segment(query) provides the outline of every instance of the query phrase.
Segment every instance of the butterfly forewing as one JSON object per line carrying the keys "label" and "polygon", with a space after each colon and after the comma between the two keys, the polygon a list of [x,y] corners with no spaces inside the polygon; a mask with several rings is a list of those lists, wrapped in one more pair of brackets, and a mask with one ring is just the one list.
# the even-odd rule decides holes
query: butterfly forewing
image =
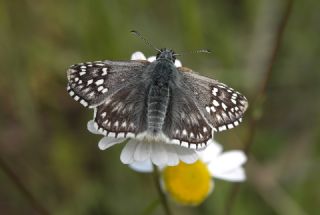
{"label": "butterfly forewing", "polygon": [[198,107],[206,118],[209,124],[213,127],[214,131],[221,131],[232,128],[236,126],[241,122],[243,114],[247,108],[248,104],[247,99],[242,95],[238,92],[231,88],[215,80],[210,79],[196,74],[192,72],[188,69],[182,67],[177,69],[182,72],[183,78],[183,82],[185,87],[194,98]]}
{"label": "butterfly forewing", "polygon": [[94,62],[90,62],[77,64],[73,65],[69,68],[67,72],[68,82],[68,92],[75,100],[80,102],[84,106],[94,107],[101,103],[105,99],[116,91],[129,83],[137,77],[144,69],[149,63],[148,61],[118,61],[120,62],[112,61],[96,61]]}

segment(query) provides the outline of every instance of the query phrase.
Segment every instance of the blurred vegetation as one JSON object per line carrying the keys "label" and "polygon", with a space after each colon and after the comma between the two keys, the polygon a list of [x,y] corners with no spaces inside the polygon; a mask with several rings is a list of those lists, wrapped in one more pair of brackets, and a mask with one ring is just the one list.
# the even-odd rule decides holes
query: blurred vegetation
{"label": "blurred vegetation", "polygon": [[[144,214],[158,198],[151,175],[136,173],[120,162],[119,157],[122,146],[116,146],[106,151],[99,151],[97,145],[100,137],[89,133],[86,128],[87,121],[92,118],[92,111],[83,108],[66,93],[66,68],[73,63],[104,59],[125,60],[136,50],[142,51],[148,56],[156,53],[128,32],[133,29],[138,30],[158,47],[171,47],[177,52],[205,48],[213,50],[211,55],[186,55],[180,58],[183,64],[202,74],[219,80],[242,92],[251,102],[265,77],[278,25],[287,1],[267,0],[252,0],[178,1],[82,0],[41,0],[0,0],[0,156],[0,214],[44,214],[42,207],[51,214]],[[262,106],[247,113],[241,126],[230,131],[218,134],[214,137],[228,149],[243,149],[249,132],[255,129],[247,167],[248,181],[241,185],[233,204],[229,206],[230,191],[234,185],[216,180],[216,189],[203,205],[195,208],[182,207],[170,202],[174,214],[224,214],[225,208],[232,207],[232,214],[286,214],[295,215],[318,214],[320,198],[320,112],[320,78],[319,67],[320,3],[316,1],[295,1],[277,53]],[[261,119],[252,127],[249,123],[248,117],[252,111],[259,112]],[[157,207],[153,214],[163,214],[162,207]],[[19,180],[26,189],[19,187]]]}

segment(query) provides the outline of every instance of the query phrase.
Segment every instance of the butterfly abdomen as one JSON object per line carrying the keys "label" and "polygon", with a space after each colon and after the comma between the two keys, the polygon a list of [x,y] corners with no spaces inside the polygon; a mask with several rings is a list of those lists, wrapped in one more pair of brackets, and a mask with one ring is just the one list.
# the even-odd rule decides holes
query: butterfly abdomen
{"label": "butterfly abdomen", "polygon": [[148,131],[155,134],[161,131],[163,126],[166,114],[169,101],[169,88],[167,87],[162,87],[160,88],[156,86],[151,86],[149,92],[148,98],[147,119]]}
{"label": "butterfly abdomen", "polygon": [[147,119],[148,131],[154,134],[161,132],[163,127],[168,106],[170,97],[169,83],[171,79],[172,75],[172,69],[171,65],[166,62],[157,62],[154,68],[153,73],[151,76],[151,84],[149,90],[148,95]]}

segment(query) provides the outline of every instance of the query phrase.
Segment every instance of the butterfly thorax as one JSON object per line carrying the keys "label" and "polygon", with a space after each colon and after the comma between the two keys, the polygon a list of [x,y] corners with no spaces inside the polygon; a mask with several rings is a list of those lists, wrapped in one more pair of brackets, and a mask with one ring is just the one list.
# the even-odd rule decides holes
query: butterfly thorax
{"label": "butterfly thorax", "polygon": [[173,63],[166,58],[162,58],[158,57],[156,61],[153,64],[153,69],[151,73],[151,81],[150,86],[148,91],[147,106],[147,121],[148,131],[155,135],[156,135],[162,132],[162,128],[164,123],[167,112],[169,102],[170,98],[170,83],[174,82],[175,77],[177,72],[176,68]]}

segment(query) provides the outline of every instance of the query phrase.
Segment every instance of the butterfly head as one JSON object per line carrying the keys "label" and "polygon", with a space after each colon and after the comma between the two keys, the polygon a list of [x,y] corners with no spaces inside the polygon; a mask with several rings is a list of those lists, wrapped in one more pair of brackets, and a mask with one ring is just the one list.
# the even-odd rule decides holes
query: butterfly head
{"label": "butterfly head", "polygon": [[169,62],[175,63],[176,57],[175,57],[176,55],[174,51],[170,49],[164,48],[162,49],[160,49],[160,50],[157,54],[156,58],[157,60],[161,59],[165,59],[171,61]]}

